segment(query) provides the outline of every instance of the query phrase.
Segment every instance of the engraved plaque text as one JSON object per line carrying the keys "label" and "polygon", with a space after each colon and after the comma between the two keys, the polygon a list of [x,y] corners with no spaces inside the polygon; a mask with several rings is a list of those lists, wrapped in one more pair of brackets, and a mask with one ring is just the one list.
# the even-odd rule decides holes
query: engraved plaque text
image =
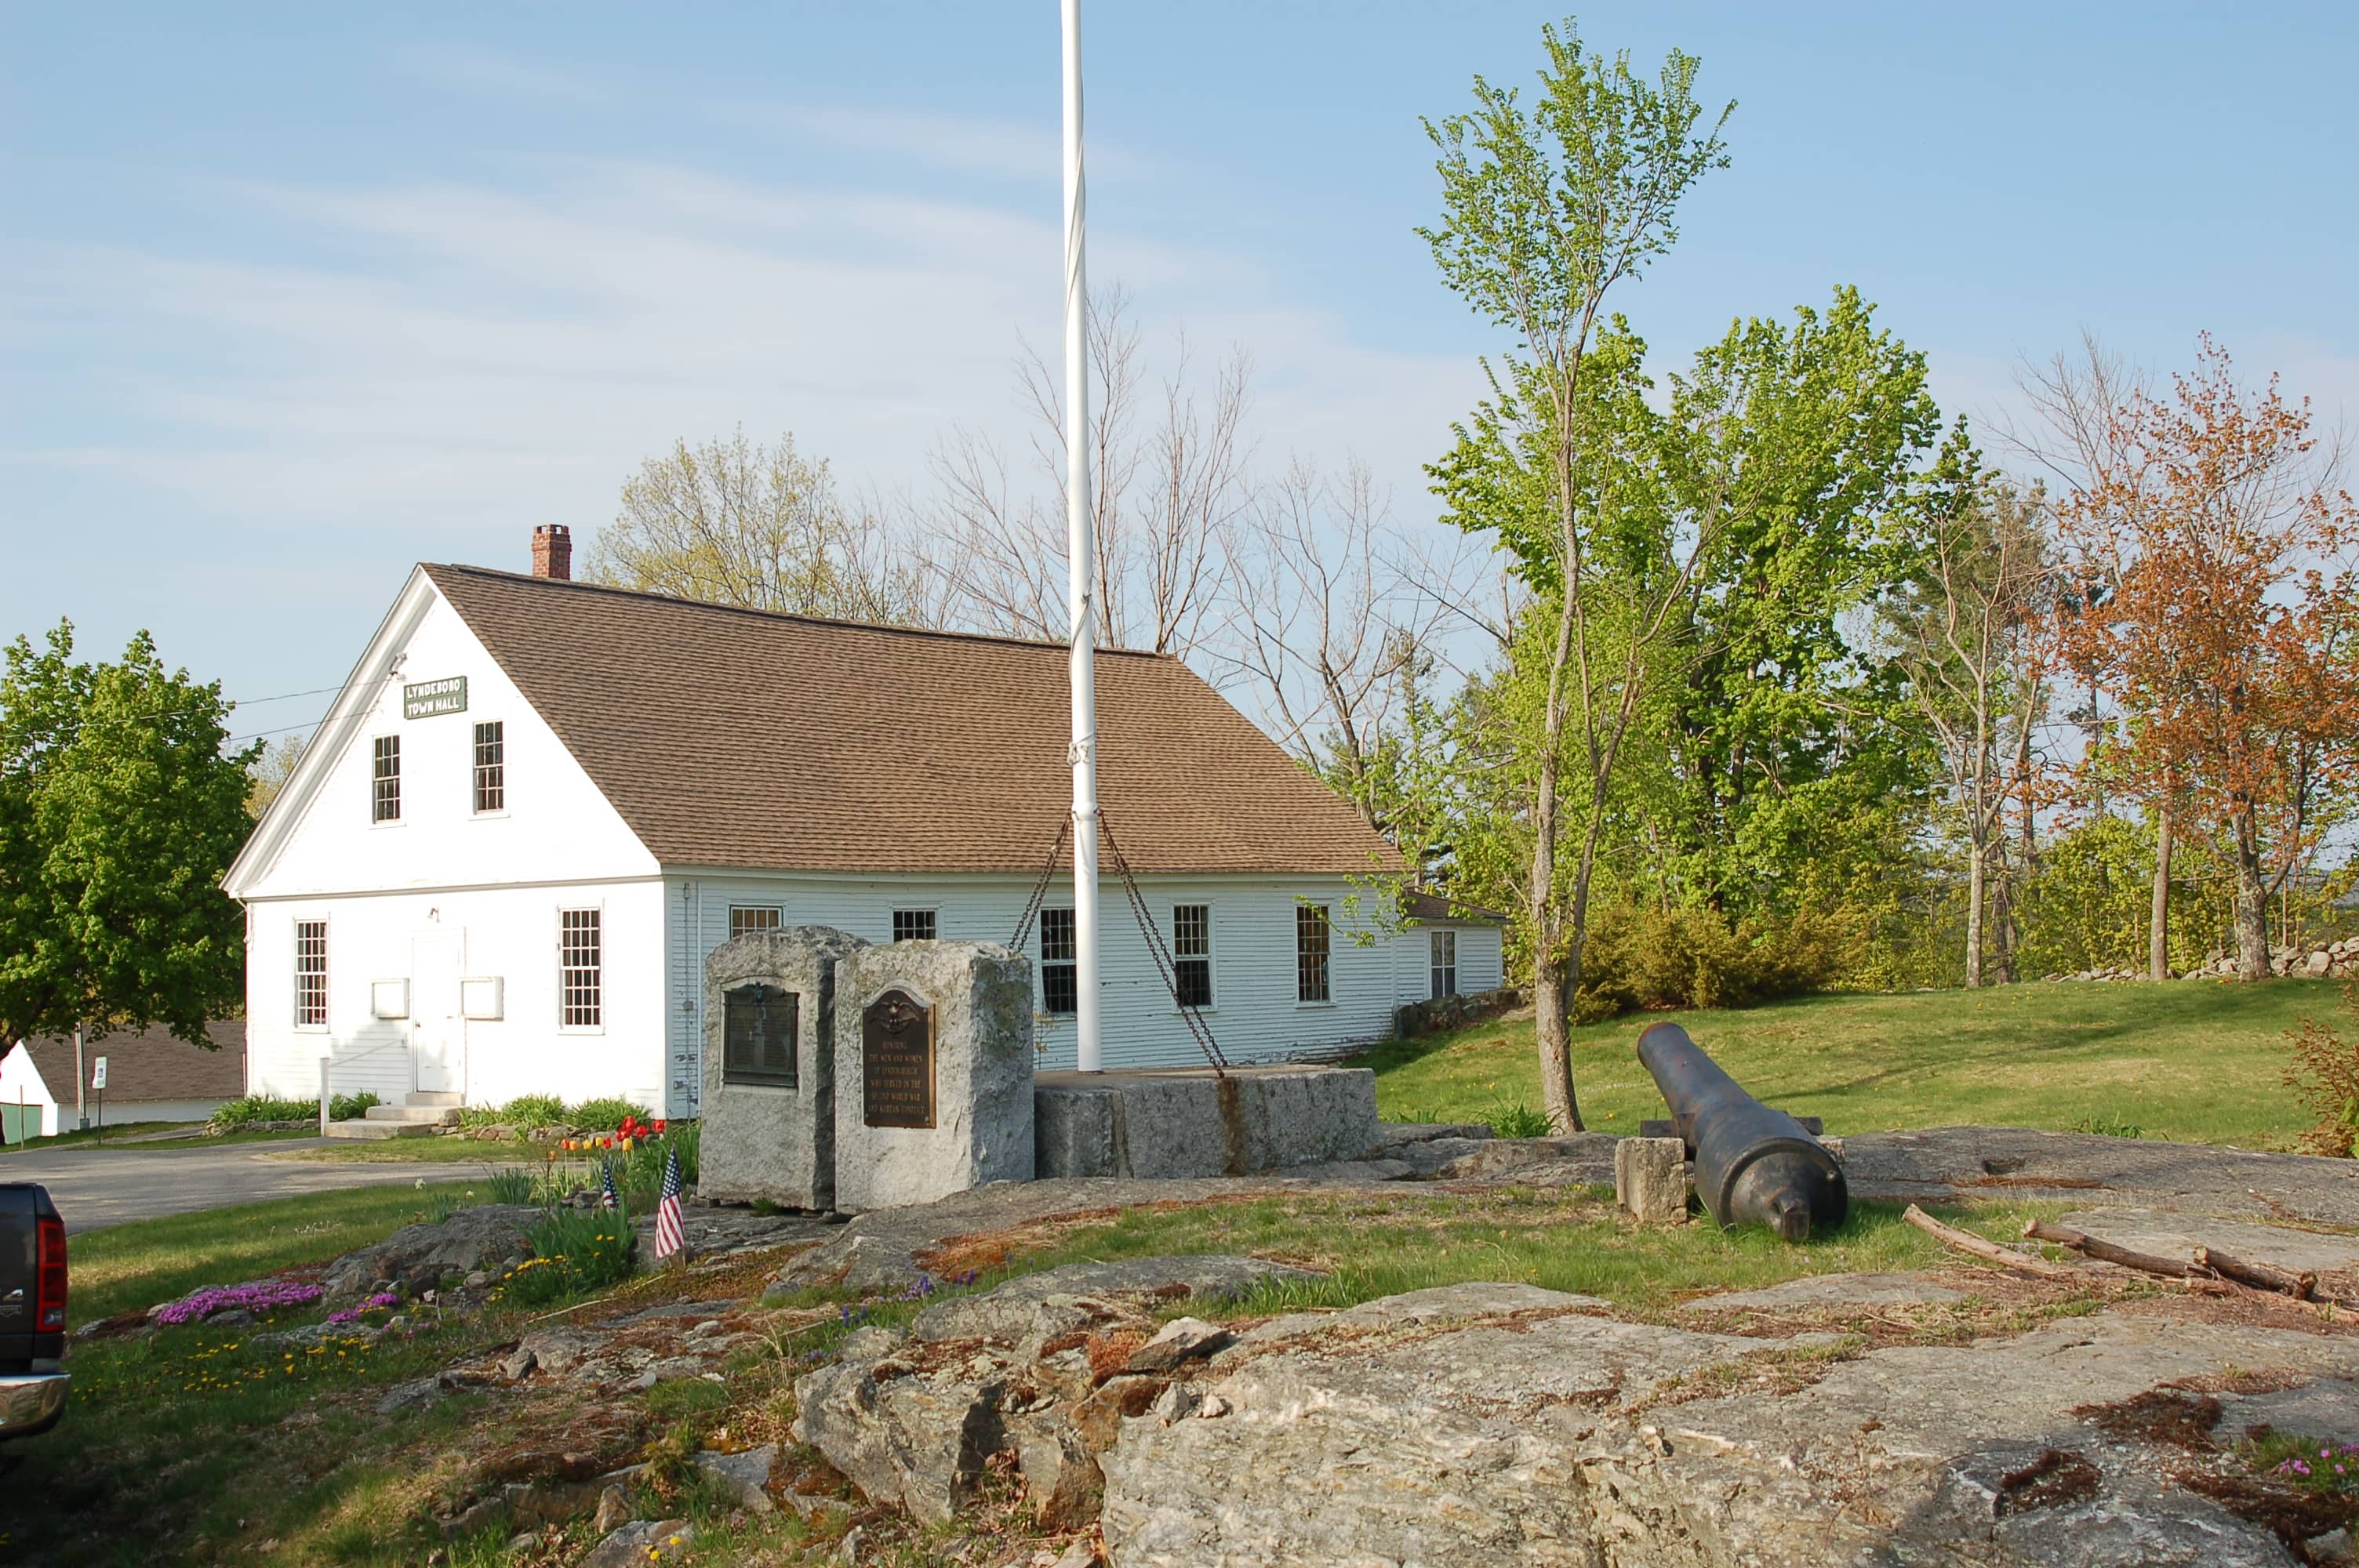
{"label": "engraved plaque text", "polygon": [[866,1008],[863,1015],[863,1087],[864,1124],[869,1127],[929,1129],[936,1125],[935,1065],[931,1035],[931,1011],[897,988],[887,990]]}

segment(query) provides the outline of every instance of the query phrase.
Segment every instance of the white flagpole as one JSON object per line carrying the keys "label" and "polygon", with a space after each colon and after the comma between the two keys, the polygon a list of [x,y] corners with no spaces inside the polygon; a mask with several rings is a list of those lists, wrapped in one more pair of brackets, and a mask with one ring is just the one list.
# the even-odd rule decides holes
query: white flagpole
{"label": "white flagpole", "polygon": [[1065,222],[1064,330],[1069,542],[1069,622],[1072,725],[1069,760],[1072,768],[1077,1067],[1089,1073],[1102,1069],[1098,885],[1099,846],[1093,667],[1094,618],[1094,541],[1088,446],[1087,308],[1084,237],[1086,200],[1082,149],[1080,0],[1061,0],[1062,37],[1063,179]]}

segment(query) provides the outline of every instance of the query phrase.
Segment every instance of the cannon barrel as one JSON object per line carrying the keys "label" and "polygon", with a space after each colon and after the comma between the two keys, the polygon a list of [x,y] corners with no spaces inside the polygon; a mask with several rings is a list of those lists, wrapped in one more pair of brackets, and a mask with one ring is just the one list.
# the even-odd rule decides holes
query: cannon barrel
{"label": "cannon barrel", "polygon": [[1662,1093],[1677,1128],[1695,1157],[1695,1185],[1707,1208],[1723,1227],[1755,1221],[1768,1226],[1792,1243],[1841,1226],[1848,1211],[1847,1185],[1842,1169],[1828,1151],[1791,1116],[1755,1100],[1676,1024],[1658,1022],[1641,1033],[1636,1053]]}

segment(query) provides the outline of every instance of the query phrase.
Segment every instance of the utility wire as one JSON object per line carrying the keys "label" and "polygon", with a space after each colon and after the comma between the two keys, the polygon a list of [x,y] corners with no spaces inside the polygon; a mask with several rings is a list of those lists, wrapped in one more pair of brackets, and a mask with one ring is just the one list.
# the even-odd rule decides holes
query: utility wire
{"label": "utility wire", "polygon": [[[165,719],[179,715],[204,712],[204,708],[183,707],[83,721],[41,732],[44,738],[68,728],[82,729]],[[342,683],[333,686],[250,699],[224,699],[225,711],[299,697],[342,691],[344,687]],[[262,734],[283,733],[284,730],[258,732]],[[307,728],[301,724],[286,729]]]}

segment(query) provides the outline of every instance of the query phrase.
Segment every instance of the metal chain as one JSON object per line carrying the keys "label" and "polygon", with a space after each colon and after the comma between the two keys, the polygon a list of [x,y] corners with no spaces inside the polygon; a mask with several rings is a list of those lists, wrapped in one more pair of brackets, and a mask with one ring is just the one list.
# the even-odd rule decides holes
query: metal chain
{"label": "metal chain", "polygon": [[1181,1000],[1176,978],[1176,961],[1167,947],[1158,927],[1155,925],[1138,884],[1101,807],[1099,826],[1152,957],[1184,1022],[1218,1077],[1225,1077],[1228,1065],[1208,1024],[1195,1006]]}
{"label": "metal chain", "polygon": [[1064,819],[1008,946],[1021,952],[1028,937],[1034,922],[1043,903],[1057,868],[1059,860],[1071,832],[1071,819],[1069,815]]}

